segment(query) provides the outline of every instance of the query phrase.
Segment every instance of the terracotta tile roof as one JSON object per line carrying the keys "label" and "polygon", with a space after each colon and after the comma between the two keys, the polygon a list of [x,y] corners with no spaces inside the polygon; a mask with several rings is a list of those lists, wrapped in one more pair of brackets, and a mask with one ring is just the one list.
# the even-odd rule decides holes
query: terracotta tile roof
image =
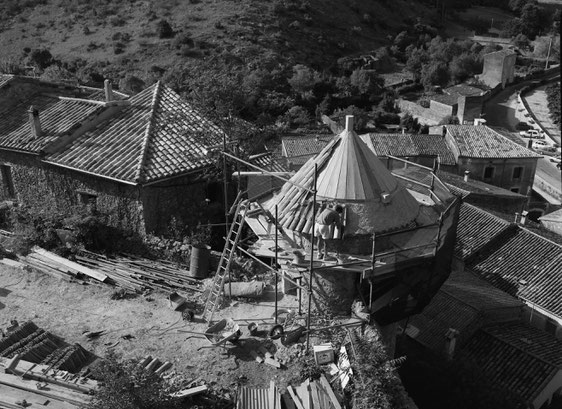
{"label": "terracotta tile roof", "polygon": [[[289,168],[286,164],[286,159],[273,154],[272,152],[267,152],[263,154],[257,155],[248,161],[253,164],[271,172],[290,172]],[[256,170],[254,169],[248,169],[251,170]]]}
{"label": "terracotta tile roof", "polygon": [[532,151],[513,142],[499,133],[484,125],[475,126],[471,125],[446,125],[447,131],[454,139],[460,153],[459,156],[463,157],[480,158],[538,158],[542,156]]}
{"label": "terracotta tile roof", "polygon": [[[32,153],[39,153],[44,147],[69,131],[77,123],[81,122],[91,114],[102,109],[102,105],[84,100],[80,101],[60,100],[54,97],[38,94],[31,98],[10,106],[0,107],[0,148],[25,151]],[[38,137],[32,138],[28,110],[31,103],[39,112],[42,134]]]}
{"label": "terracotta tile roof", "polygon": [[[474,332],[487,322],[498,319],[503,321],[518,320],[523,303],[470,273],[454,271],[422,313],[412,317],[411,322],[420,332],[413,338],[439,354],[444,352],[445,344],[445,334],[450,327],[459,331],[460,342],[466,341]],[[501,316],[495,312],[500,311]]]}
{"label": "terracotta tile roof", "polygon": [[458,355],[468,359],[481,369],[493,385],[510,391],[517,394],[528,402],[532,402],[543,390],[547,384],[562,369],[562,342],[544,332],[517,322],[512,323],[498,324],[481,329],[467,342]]}
{"label": "terracotta tile roof", "polygon": [[538,305],[542,308],[553,313],[562,318],[562,279],[560,275],[562,271],[562,254],[558,254],[558,256],[549,264],[544,267],[539,274],[535,275],[531,281],[525,286],[520,287],[519,296],[524,299],[534,304]]}
{"label": "terracotta tile roof", "polygon": [[439,171],[438,174],[441,180],[450,186],[454,186],[462,191],[472,193],[498,196],[524,199],[525,196],[500,187],[489,184],[484,182],[469,178],[469,180],[465,182],[462,176],[447,172]]}
{"label": "terracotta tile roof", "polygon": [[562,318],[562,303],[556,299],[562,285],[562,278],[559,273],[560,259],[562,255],[562,246],[544,238],[519,226],[514,232],[491,243],[479,254],[467,263],[468,268],[500,289],[512,295],[520,297],[545,309],[549,306],[548,311]]}
{"label": "terracotta tile roof", "polygon": [[377,156],[381,157],[390,155],[399,157],[420,156],[420,151],[413,141],[410,134],[394,133],[384,134],[386,133],[368,133],[370,134],[361,135],[362,140],[374,151]]}
{"label": "terracotta tile roof", "polygon": [[459,221],[457,227],[457,235],[455,245],[455,256],[463,260],[467,260],[471,256],[476,254],[488,246],[492,242],[515,228],[515,226],[508,222],[485,211],[467,203],[463,203],[460,208]]}
{"label": "terracotta tile roof", "polygon": [[452,106],[457,105],[459,96],[458,94],[436,94],[431,97],[431,100],[437,102],[447,105]]}
{"label": "terracotta tile roof", "polygon": [[445,140],[441,135],[431,134],[412,134],[411,138],[413,142],[418,149],[421,156],[437,156],[441,164],[453,166],[457,163],[454,155],[448,146]]}
{"label": "terracotta tile roof", "polygon": [[304,162],[322,150],[334,137],[334,135],[323,135],[321,136],[288,136],[282,138],[282,149],[283,155],[290,159],[291,163],[299,159],[304,160]]}
{"label": "terracotta tile roof", "polygon": [[185,173],[208,165],[212,162],[205,154],[205,147],[222,143],[223,132],[215,125],[203,117],[177,94],[164,85],[157,83],[129,99],[130,105],[125,107],[118,113],[92,130],[80,136],[61,151],[49,156],[48,162],[102,176],[133,183],[145,183]]}

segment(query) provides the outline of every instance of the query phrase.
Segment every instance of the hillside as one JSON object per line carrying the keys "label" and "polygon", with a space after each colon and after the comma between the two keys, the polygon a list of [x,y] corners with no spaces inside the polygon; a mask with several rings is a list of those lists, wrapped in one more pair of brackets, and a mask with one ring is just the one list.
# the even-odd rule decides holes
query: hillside
{"label": "hillside", "polygon": [[[0,7],[0,52],[2,62],[18,63],[30,49],[45,48],[71,71],[76,71],[80,80],[99,79],[98,74],[112,78],[116,82],[127,74],[134,74],[149,83],[161,77],[174,77],[181,71],[193,73],[222,66],[262,68],[268,70],[281,66],[288,67],[301,63],[320,70],[332,65],[340,57],[377,48],[388,43],[387,35],[399,32],[418,18],[430,20],[433,12],[417,2],[398,0],[389,1],[325,0],[279,0],[268,2],[256,0],[134,0],[119,2],[108,0],[5,0]],[[158,25],[161,20],[167,20],[174,32],[173,37],[160,39]]]}

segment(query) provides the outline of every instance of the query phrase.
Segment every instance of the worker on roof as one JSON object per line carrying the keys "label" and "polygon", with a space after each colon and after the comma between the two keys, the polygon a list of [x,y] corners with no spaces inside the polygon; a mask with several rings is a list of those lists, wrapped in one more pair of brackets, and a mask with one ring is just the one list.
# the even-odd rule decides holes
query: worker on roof
{"label": "worker on roof", "polygon": [[315,221],[315,228],[314,232],[317,237],[318,259],[322,259],[327,254],[326,245],[326,240],[331,239],[334,235],[334,227],[342,228],[343,224],[341,219],[341,215],[343,212],[343,207],[340,205],[336,205],[334,209],[328,207],[321,212],[317,217]]}

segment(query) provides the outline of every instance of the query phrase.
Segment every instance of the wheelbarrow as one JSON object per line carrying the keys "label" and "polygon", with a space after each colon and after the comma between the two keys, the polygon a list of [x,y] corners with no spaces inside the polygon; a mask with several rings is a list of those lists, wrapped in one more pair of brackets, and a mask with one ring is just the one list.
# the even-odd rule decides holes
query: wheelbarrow
{"label": "wheelbarrow", "polygon": [[[211,344],[210,346],[203,346],[197,349],[199,350],[203,348],[224,347],[227,342],[236,343],[242,333],[238,324],[237,324],[230,318],[219,321],[207,329],[206,332],[200,332],[178,329],[177,332],[187,333],[205,337]],[[186,339],[192,338],[190,336]]]}

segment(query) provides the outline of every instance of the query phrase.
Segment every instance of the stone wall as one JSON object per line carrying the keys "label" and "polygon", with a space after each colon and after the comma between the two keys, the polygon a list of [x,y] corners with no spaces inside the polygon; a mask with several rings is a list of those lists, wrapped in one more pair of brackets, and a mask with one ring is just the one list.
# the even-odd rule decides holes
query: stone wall
{"label": "stone wall", "polygon": [[[110,225],[144,234],[144,225],[143,208],[140,199],[140,191],[138,187],[123,184],[43,163],[37,156],[13,152],[0,151],[0,163],[9,166],[17,203],[46,212],[58,212],[62,214],[71,214],[76,207],[82,205],[80,198],[81,194],[89,194],[95,197],[95,204],[98,211],[108,214]],[[6,188],[6,181],[1,180],[4,187],[0,199],[5,200],[9,199]]]}
{"label": "stone wall", "polygon": [[[533,185],[537,163],[537,159],[533,158],[512,158],[506,159],[468,158],[460,157],[458,161],[457,171],[459,176],[464,176],[464,172],[468,170],[473,178],[508,190],[517,189],[519,194],[527,195]],[[513,173],[515,167],[523,167],[520,179],[513,179]],[[493,176],[490,178],[484,178],[484,172],[486,167],[494,167]]]}
{"label": "stone wall", "polygon": [[460,96],[458,100],[458,111],[457,116],[461,124],[473,124],[475,118],[481,118],[483,103],[483,96]]}
{"label": "stone wall", "polygon": [[455,115],[457,110],[457,107],[446,104],[433,100],[431,100],[429,109],[436,115],[440,117],[445,117],[451,115]]}

